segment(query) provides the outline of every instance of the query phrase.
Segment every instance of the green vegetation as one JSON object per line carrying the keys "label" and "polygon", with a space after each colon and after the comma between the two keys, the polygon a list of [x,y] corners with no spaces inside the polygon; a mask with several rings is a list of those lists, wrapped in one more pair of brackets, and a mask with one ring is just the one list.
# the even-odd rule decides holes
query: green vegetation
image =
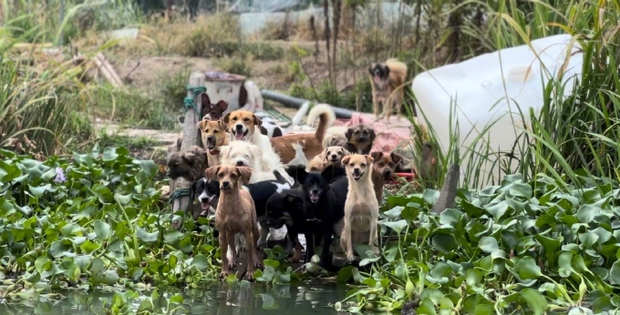
{"label": "green vegetation", "polygon": [[[334,307],[363,314],[414,308],[418,314],[609,314],[620,308],[620,262],[618,214],[619,121],[620,109],[618,62],[620,3],[603,1],[507,0],[481,2],[443,1],[408,1],[416,10],[402,12],[400,21],[383,30],[381,18],[362,24],[354,18],[368,5],[367,1],[346,1],[337,39],[351,39],[331,48],[325,76],[324,21],[294,25],[288,18],[283,25],[269,25],[262,38],[285,40],[299,38],[317,42],[314,50],[295,45],[290,49],[264,41],[252,41],[242,36],[234,15],[200,17],[191,26],[175,17],[170,22],[142,15],[130,1],[110,1],[100,6],[67,0],[65,19],[46,12],[57,12],[59,2],[50,0],[46,11],[33,1],[4,2],[4,40],[0,42],[0,145],[12,151],[0,151],[0,296],[5,303],[22,303],[59,289],[101,289],[117,291],[109,309],[112,314],[134,312],[127,307],[148,287],[157,288],[151,297],[140,301],[140,312],[156,313],[154,303],[165,286],[199,287],[217,279],[220,252],[207,220],[186,220],[180,232],[170,228],[169,206],[161,201],[162,171],[153,161],[134,158],[157,143],[149,139],[99,135],[92,128],[92,118],[118,119],[124,126],[174,129],[186,91],[188,72],[168,73],[147,89],[120,89],[85,81],[86,66],[33,58],[35,48],[25,49],[15,43],[77,43],[81,40],[98,44],[94,52],[105,49],[117,60],[126,54],[215,58],[213,63],[222,70],[256,76],[262,63],[278,62],[272,69],[292,95],[350,108],[370,109],[370,87],[364,71],[369,63],[395,56],[409,64],[410,78],[422,71],[498,49],[530,43],[534,39],[566,32],[573,35],[583,54],[582,79],[567,98],[563,96],[562,76],[545,83],[542,112],[532,113],[527,104],[513,104],[514,118],[530,123],[528,129],[516,129],[515,152],[507,158],[488,145],[488,125],[470,147],[461,147],[456,121],[449,121],[453,137],[437,155],[437,180],[417,183],[415,193],[403,194],[415,186],[410,184],[388,198],[381,215],[382,255],[376,258],[363,246],[355,247],[362,260],[359,267],[345,266],[336,278],[353,286],[346,299]],[[314,261],[307,264],[305,271],[293,270],[280,246],[266,251],[265,270],[256,272],[257,281],[268,285],[294,283],[322,275]],[[455,207],[438,214],[430,212],[450,164],[461,164],[470,187],[460,188]],[[93,32],[143,23],[139,40],[121,45],[116,41],[103,42]],[[426,136],[418,126],[415,135],[437,146],[433,125]],[[77,148],[81,151],[97,142],[105,149],[61,157]],[[182,296],[166,297],[168,312],[182,305]],[[353,83],[336,81],[338,73],[350,71]],[[500,181],[479,174],[486,164]],[[506,167],[513,158],[519,160],[515,169]],[[416,97],[408,91],[408,101],[413,103]],[[417,24],[422,15],[425,25]]]}

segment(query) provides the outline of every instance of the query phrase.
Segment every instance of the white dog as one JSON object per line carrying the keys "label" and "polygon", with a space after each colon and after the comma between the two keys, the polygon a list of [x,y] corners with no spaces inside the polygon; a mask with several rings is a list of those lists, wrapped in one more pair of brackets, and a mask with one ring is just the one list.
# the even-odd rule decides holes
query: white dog
{"label": "white dog", "polygon": [[261,154],[259,148],[255,145],[245,141],[235,140],[226,145],[220,147],[221,161],[221,165],[244,166],[250,167],[252,170],[252,175],[249,183],[255,183],[259,181],[269,180],[273,180],[277,179],[273,173],[276,169],[291,185],[294,181],[286,172],[283,165],[279,162],[275,164],[265,159],[265,155]]}

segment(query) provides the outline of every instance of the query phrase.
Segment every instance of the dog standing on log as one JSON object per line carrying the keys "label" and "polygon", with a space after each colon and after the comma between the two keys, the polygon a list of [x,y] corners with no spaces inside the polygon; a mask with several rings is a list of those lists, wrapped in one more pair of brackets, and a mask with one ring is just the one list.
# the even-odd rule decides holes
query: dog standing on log
{"label": "dog standing on log", "polygon": [[[242,188],[242,184],[248,184],[252,173],[251,169],[247,167],[223,166],[215,166],[207,169],[206,174],[208,178],[217,178],[220,184],[220,196],[216,211],[215,223],[216,227],[219,232],[219,241],[222,258],[222,271],[219,278],[223,280],[229,275],[230,270],[236,266],[235,256],[236,257],[234,240],[237,233],[243,233],[246,240],[247,252],[247,270],[244,279],[252,282],[255,268],[262,268],[262,263],[257,260],[258,255],[256,245],[259,239],[259,233],[255,205],[251,195],[248,191]],[[233,252],[231,260],[227,252],[229,247]]]}
{"label": "dog standing on log", "polygon": [[406,64],[401,62],[396,59],[392,58],[383,63],[373,63],[368,70],[372,88],[373,104],[373,114],[379,119],[379,102],[383,103],[383,111],[382,116],[388,119],[392,113],[394,104],[398,114],[401,114],[404,96],[404,85],[408,69]]}

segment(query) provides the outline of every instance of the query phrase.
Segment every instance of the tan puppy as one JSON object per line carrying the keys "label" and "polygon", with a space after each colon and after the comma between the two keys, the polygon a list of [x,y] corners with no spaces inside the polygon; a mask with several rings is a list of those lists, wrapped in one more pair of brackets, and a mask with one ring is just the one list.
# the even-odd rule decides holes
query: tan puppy
{"label": "tan puppy", "polygon": [[208,152],[207,157],[209,166],[215,166],[220,165],[220,147],[228,144],[229,135],[225,132],[225,125],[219,120],[215,121],[201,120],[197,125],[201,133],[202,144]]}
{"label": "tan puppy", "polygon": [[[259,237],[259,232],[254,201],[248,191],[242,188],[242,183],[247,185],[252,174],[252,170],[247,167],[223,166],[215,166],[207,169],[206,174],[208,178],[213,178],[219,180],[220,190],[220,196],[217,207],[215,217],[215,225],[219,232],[219,241],[222,258],[222,271],[220,275],[220,279],[225,279],[229,274],[230,270],[236,266],[235,257],[236,257],[234,240],[237,233],[242,233],[245,237],[247,249],[247,270],[244,279],[252,282],[255,268],[262,268],[262,264],[257,259],[258,255],[256,247]],[[227,254],[229,248],[233,252],[231,256]]]}
{"label": "tan puppy", "polygon": [[388,119],[392,113],[394,103],[398,114],[402,113],[401,112],[404,96],[404,84],[408,68],[407,65],[395,59],[389,59],[384,63],[373,63],[368,70],[372,88],[373,104],[373,114],[379,119],[379,103],[383,103],[383,111],[381,115]]}
{"label": "tan puppy", "polygon": [[324,104],[320,104],[313,107],[308,114],[308,124],[312,125],[318,116],[320,121],[315,133],[306,133],[292,134],[270,139],[266,136],[260,133],[259,128],[262,122],[258,117],[251,112],[239,110],[231,112],[224,116],[223,121],[226,124],[236,140],[250,141],[259,147],[263,154],[268,154],[270,159],[276,159],[272,156],[277,156],[282,164],[287,164],[296,157],[296,147],[292,144],[299,143],[303,143],[303,150],[307,159],[311,159],[323,151],[323,142],[327,128],[335,121],[335,115],[330,105]]}
{"label": "tan puppy", "polygon": [[356,154],[343,157],[342,162],[346,169],[349,186],[344,209],[343,227],[340,242],[341,247],[345,253],[348,260],[352,262],[355,258],[353,251],[353,243],[360,243],[365,242],[366,237],[374,253],[378,255],[378,249],[375,245],[378,238],[378,226],[379,205],[376,197],[371,179],[373,170],[372,166],[373,158],[369,155],[360,155]]}
{"label": "tan puppy", "polygon": [[320,156],[322,156],[325,161],[330,165],[337,166],[342,166],[341,162],[342,158],[351,154],[349,151],[342,147],[338,146],[329,146],[322,152]]}
{"label": "tan puppy", "polygon": [[386,182],[387,181],[391,180],[393,176],[398,165],[402,162],[404,158],[400,155],[394,152],[386,153],[377,151],[370,154],[374,161],[373,164],[372,180],[375,194],[379,203],[381,203],[383,199],[383,188]]}
{"label": "tan puppy", "polygon": [[322,155],[317,155],[309,161],[306,167],[306,172],[316,172],[320,173],[324,170],[327,165],[326,160],[320,156]]}

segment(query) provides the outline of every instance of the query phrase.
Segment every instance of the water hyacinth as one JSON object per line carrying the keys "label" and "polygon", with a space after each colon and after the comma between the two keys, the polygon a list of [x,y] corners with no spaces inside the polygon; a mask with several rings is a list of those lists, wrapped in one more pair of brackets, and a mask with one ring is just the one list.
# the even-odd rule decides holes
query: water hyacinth
{"label": "water hyacinth", "polygon": [[63,183],[67,180],[65,176],[64,171],[62,168],[58,167],[55,168],[56,174],[54,181],[55,182],[59,183]]}

